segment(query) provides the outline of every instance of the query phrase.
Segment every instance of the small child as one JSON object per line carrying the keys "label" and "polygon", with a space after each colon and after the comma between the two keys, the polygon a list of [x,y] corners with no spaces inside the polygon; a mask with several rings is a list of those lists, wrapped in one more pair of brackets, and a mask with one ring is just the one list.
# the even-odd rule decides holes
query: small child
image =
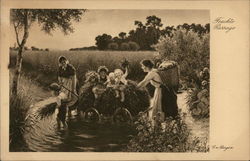
{"label": "small child", "polygon": [[124,91],[126,88],[126,86],[128,83],[126,79],[126,78],[128,74],[128,69],[126,66],[125,70],[126,68],[126,72],[124,74],[123,71],[120,69],[115,69],[114,73],[115,81],[115,85],[114,87],[116,94],[117,99],[119,97],[121,98],[121,102],[124,102],[125,100],[125,96]]}
{"label": "small child", "polygon": [[108,69],[106,66],[100,66],[98,69],[99,79],[99,83],[104,84],[107,80],[109,70]]}
{"label": "small child", "polygon": [[67,104],[64,102],[67,102],[67,95],[63,92],[61,90],[61,86],[60,86],[56,83],[52,83],[49,87],[50,91],[51,89],[52,96],[56,97],[58,111],[57,118],[57,122],[59,129],[61,125],[62,122],[64,128],[67,128],[66,118],[67,108]]}
{"label": "small child", "polygon": [[109,87],[114,87],[116,82],[115,80],[115,76],[114,72],[110,72],[112,73],[109,73],[107,80],[105,83],[106,86]]}

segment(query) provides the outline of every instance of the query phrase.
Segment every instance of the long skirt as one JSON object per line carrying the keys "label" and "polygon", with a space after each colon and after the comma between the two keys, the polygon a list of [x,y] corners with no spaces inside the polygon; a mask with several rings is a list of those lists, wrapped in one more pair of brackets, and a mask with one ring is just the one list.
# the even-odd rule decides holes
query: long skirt
{"label": "long skirt", "polygon": [[165,117],[170,117],[175,118],[178,114],[178,113],[177,96],[174,91],[174,89],[163,86],[162,88],[161,86],[162,92],[162,101],[161,99],[162,106],[162,110],[165,114]]}
{"label": "long skirt", "polygon": [[165,119],[165,117],[169,117],[176,118],[176,117],[178,114],[177,96],[172,88],[168,88],[164,86],[162,86],[158,88],[155,88],[154,96],[151,102],[152,111],[150,112],[149,113],[149,117],[153,124],[154,125],[156,120],[163,122]]}
{"label": "long skirt", "polygon": [[156,121],[157,120],[161,122],[164,121],[165,115],[163,111],[162,110],[162,89],[160,88],[155,88],[153,99],[151,100],[151,104],[152,110],[153,111],[149,112],[149,118],[152,122],[154,126]]}

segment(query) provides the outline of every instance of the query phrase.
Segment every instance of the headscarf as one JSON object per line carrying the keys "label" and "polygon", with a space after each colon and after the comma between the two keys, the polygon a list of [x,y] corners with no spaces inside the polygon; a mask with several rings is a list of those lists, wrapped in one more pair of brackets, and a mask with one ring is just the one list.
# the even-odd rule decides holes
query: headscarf
{"label": "headscarf", "polygon": [[66,67],[68,63],[69,65],[69,62],[65,56],[61,56],[58,58],[59,66],[59,67],[63,67],[61,68],[65,70],[67,68],[64,66],[62,66],[61,61],[64,60],[65,60]]}

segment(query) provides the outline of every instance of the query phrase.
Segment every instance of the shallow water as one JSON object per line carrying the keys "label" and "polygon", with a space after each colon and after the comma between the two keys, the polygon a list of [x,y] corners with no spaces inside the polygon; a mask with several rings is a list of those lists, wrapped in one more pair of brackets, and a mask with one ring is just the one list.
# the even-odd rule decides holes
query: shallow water
{"label": "shallow water", "polygon": [[[130,138],[135,132],[134,128],[129,126],[124,126],[113,124],[110,122],[97,123],[99,124],[88,123],[73,115],[68,121],[68,129],[58,129],[56,119],[56,114],[42,120],[36,122],[36,124],[32,126],[32,128],[27,129],[24,136],[26,142],[28,146],[27,151],[50,152],[111,152],[122,151],[123,147],[124,149]],[[192,137],[208,138],[209,132],[209,120],[196,120],[192,118],[188,111],[185,98],[187,93],[183,93],[178,95],[178,105],[182,112],[187,113],[186,117],[184,119],[188,126],[191,130]]]}
{"label": "shallow water", "polygon": [[111,124],[111,123],[93,124],[82,121],[78,118],[74,116],[70,119],[68,119],[68,129],[58,128],[55,114],[38,122],[26,131],[24,136],[28,147],[27,151],[50,152],[84,152],[88,151],[99,152],[111,151],[112,152],[117,151],[121,151],[126,145],[129,139],[129,136],[133,133],[133,129],[126,126]]}

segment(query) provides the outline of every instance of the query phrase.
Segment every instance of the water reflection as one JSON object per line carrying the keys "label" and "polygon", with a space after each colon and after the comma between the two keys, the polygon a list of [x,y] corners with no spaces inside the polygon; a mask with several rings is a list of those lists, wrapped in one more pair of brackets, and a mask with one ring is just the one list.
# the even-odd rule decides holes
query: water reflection
{"label": "water reflection", "polygon": [[74,116],[70,119],[68,119],[68,129],[58,129],[56,121],[56,115],[47,118],[39,121],[35,124],[33,124],[32,128],[27,128],[24,136],[28,147],[28,151],[49,152],[74,152],[93,151],[97,152],[112,151],[121,151],[126,145],[129,139],[128,136],[133,134],[133,128],[126,126],[127,127],[115,125],[107,122],[107,123],[98,124],[88,123],[81,120],[78,117]]}

